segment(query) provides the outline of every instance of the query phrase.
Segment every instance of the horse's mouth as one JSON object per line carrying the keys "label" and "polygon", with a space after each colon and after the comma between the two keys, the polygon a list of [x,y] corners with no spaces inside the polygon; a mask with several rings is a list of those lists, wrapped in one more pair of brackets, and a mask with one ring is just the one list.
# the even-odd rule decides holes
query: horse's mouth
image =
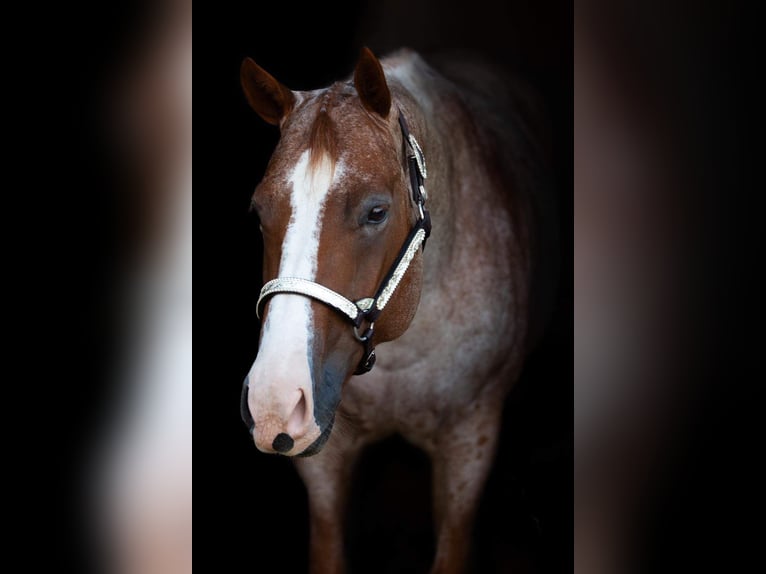
{"label": "horse's mouth", "polygon": [[333,429],[335,417],[333,416],[329,423],[314,442],[301,452],[295,455],[297,457],[307,457],[312,456],[320,452],[328,440]]}

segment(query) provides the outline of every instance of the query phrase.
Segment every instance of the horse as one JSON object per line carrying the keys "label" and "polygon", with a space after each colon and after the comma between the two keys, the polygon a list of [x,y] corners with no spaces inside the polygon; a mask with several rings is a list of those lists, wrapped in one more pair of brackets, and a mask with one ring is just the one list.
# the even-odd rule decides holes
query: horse
{"label": "horse", "polygon": [[431,573],[461,573],[469,559],[471,530],[482,489],[494,458],[505,397],[520,376],[525,357],[539,338],[534,279],[542,244],[539,203],[547,172],[539,109],[527,92],[488,70],[456,59],[437,68],[413,50],[403,49],[380,60],[364,47],[351,78],[314,91],[293,92],[247,57],[241,65],[241,83],[248,103],[263,120],[280,128],[280,139],[251,201],[259,217],[264,244],[263,285],[257,306],[262,322],[257,355],[243,385],[242,414],[259,451],[291,456],[309,494],[311,571],[316,574],[344,573],[343,522],[354,464],[364,447],[396,433],[429,455],[433,472],[433,503],[437,546]]}

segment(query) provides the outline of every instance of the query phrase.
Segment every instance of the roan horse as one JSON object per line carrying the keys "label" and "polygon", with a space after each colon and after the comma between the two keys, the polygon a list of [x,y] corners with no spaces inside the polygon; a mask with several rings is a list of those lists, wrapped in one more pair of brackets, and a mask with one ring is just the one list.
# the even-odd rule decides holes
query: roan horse
{"label": "roan horse", "polygon": [[[308,491],[311,520],[311,570],[316,573],[344,572],[343,523],[351,473],[361,449],[372,442],[396,433],[426,452],[432,460],[437,549],[433,572],[462,572],[469,554],[471,526],[485,479],[492,464],[504,400],[519,375],[532,338],[532,274],[539,242],[535,198],[546,172],[531,120],[535,108],[518,91],[486,71],[457,64],[439,73],[414,52],[405,49],[381,61],[364,48],[352,79],[312,92],[292,92],[248,58],[242,63],[241,80],[249,104],[264,120],[281,128],[281,140],[253,197],[264,239],[264,287],[257,305],[263,321],[258,354],[243,388],[243,416],[260,451],[292,456]],[[376,367],[362,377],[374,364],[373,344],[381,345]]]}

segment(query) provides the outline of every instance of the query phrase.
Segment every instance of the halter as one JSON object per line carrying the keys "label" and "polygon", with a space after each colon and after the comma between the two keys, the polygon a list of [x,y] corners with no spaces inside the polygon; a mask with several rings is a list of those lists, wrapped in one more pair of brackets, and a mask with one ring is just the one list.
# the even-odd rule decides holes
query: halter
{"label": "halter", "polygon": [[[424,184],[427,174],[425,158],[423,152],[414,136],[410,132],[404,117],[400,109],[398,119],[407,151],[407,162],[413,201],[418,211],[418,219],[409,233],[398,255],[373,297],[359,299],[355,302],[327,287],[310,280],[296,277],[278,277],[266,283],[261,290],[257,305],[257,315],[260,320],[262,310],[269,298],[282,293],[302,295],[321,302],[338,312],[351,322],[355,338],[364,346],[364,354],[354,374],[359,375],[369,372],[375,364],[376,356],[373,341],[375,323],[401,281],[419,248],[423,246],[431,231],[431,221],[430,214],[424,206],[427,196]],[[367,327],[360,333],[361,326],[366,323]]]}

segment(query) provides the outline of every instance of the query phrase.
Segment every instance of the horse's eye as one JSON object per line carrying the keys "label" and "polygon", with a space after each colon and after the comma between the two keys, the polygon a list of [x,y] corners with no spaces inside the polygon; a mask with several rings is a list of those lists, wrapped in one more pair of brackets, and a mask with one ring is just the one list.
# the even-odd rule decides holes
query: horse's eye
{"label": "horse's eye", "polygon": [[383,222],[387,219],[388,213],[388,208],[383,206],[376,206],[370,210],[367,216],[367,223],[374,224],[379,224]]}

